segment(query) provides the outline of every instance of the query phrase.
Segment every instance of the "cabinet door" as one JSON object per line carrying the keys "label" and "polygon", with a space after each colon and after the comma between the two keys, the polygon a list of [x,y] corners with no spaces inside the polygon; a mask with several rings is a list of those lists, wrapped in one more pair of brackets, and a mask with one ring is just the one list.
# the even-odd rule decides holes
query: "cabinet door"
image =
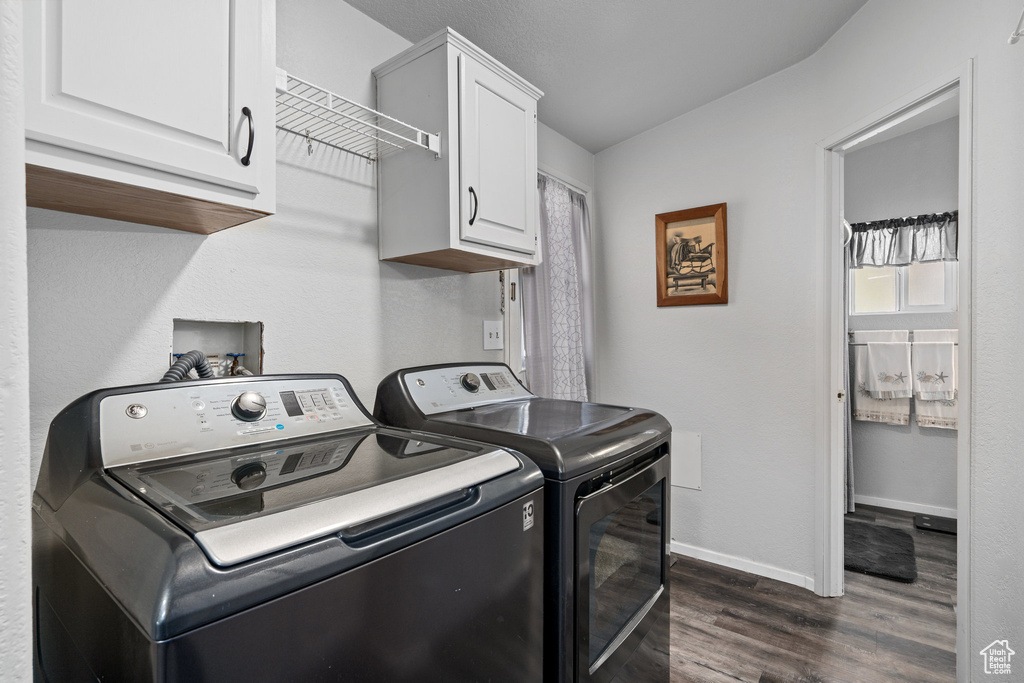
{"label": "cabinet door", "polygon": [[530,254],[536,252],[536,100],[466,55],[459,55],[460,88],[460,235],[462,240]]}
{"label": "cabinet door", "polygon": [[249,106],[257,124],[272,127],[273,112],[264,108],[260,88],[263,7],[261,1],[203,0],[67,0],[43,0],[26,4],[26,135],[32,140],[255,195],[259,193],[258,181],[261,156],[273,163],[274,149],[254,149],[250,166],[240,163],[247,152],[250,123],[240,110]]}

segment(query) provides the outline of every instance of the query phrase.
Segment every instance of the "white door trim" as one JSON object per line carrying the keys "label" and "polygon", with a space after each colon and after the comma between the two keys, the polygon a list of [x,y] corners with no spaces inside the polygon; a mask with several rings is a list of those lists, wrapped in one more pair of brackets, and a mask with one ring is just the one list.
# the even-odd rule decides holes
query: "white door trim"
{"label": "white door trim", "polygon": [[519,379],[526,379],[523,364],[522,341],[523,327],[521,290],[520,286],[519,269],[503,269],[504,282],[502,294],[503,324],[503,360],[512,370]]}
{"label": "white door trim", "polygon": [[958,319],[959,331],[959,419],[957,465],[957,504],[959,532],[957,538],[957,646],[958,680],[968,681],[971,610],[970,602],[971,476],[972,353],[973,207],[973,60],[969,60],[959,68],[931,82],[818,143],[816,155],[817,195],[816,205],[817,247],[821,256],[818,273],[822,287],[819,294],[819,323],[817,337],[819,385],[816,482],[816,547],[815,592],[823,596],[843,595],[843,498],[845,459],[844,404],[838,397],[843,388],[843,327],[844,311],[841,213],[843,202],[843,153],[855,144],[935,105],[959,87],[959,197],[958,201],[959,267]]}

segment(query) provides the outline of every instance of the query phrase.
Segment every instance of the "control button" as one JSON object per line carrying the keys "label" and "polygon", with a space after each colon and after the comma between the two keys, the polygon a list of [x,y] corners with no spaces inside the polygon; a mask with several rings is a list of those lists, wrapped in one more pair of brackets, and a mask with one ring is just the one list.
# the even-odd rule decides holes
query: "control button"
{"label": "control button", "polygon": [[274,426],[278,430],[282,430],[284,429],[284,425],[282,424],[278,424]]}
{"label": "control button", "polygon": [[422,379],[417,379],[417,385],[421,387],[424,387],[425,385],[425,381]]}
{"label": "control button", "polygon": [[307,415],[306,417],[307,421],[314,422],[316,422],[320,420],[319,416],[315,415]]}
{"label": "control button", "polygon": [[257,392],[251,391],[245,391],[234,399],[231,404],[231,412],[238,419],[247,422],[256,422],[266,415],[267,409],[267,403],[265,398]]}
{"label": "control button", "polygon": [[200,400],[195,400],[191,402],[191,406],[194,410],[199,411],[203,410],[205,407],[205,403]]}
{"label": "control button", "polygon": [[209,473],[205,472],[198,472],[196,476],[197,481],[202,481],[206,479]]}
{"label": "control button", "polygon": [[126,408],[126,414],[133,419],[139,419],[143,418],[147,415],[148,409],[142,404],[133,403]]}
{"label": "control button", "polygon": [[478,392],[480,388],[480,379],[475,373],[466,373],[460,377],[460,384],[468,391],[472,393]]}
{"label": "control button", "polygon": [[206,488],[205,485],[200,484],[196,486],[191,489],[191,493],[194,495],[198,495],[204,492]]}
{"label": "control button", "polygon": [[252,427],[247,429],[237,431],[236,433],[240,436],[245,436],[261,434],[263,433],[276,431],[274,427]]}
{"label": "control button", "polygon": [[247,463],[237,468],[231,475],[232,482],[239,488],[243,490],[251,490],[261,485],[266,479],[267,474],[264,463],[260,462],[256,463]]}

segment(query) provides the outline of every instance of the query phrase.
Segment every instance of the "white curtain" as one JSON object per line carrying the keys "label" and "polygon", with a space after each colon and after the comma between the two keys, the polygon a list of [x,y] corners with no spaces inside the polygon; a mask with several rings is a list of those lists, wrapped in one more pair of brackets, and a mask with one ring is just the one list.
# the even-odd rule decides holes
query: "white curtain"
{"label": "white curtain", "polygon": [[856,224],[852,225],[853,232],[848,251],[850,268],[860,268],[864,266],[904,266],[914,262],[957,261],[957,239],[958,211],[945,213],[915,216]]}
{"label": "white curtain", "polygon": [[588,400],[593,370],[593,329],[591,229],[585,196],[546,176],[538,176],[539,200],[539,238],[542,263],[536,267],[523,269],[521,276],[523,295],[523,317],[526,354],[526,379],[531,391],[543,397],[584,401]]}

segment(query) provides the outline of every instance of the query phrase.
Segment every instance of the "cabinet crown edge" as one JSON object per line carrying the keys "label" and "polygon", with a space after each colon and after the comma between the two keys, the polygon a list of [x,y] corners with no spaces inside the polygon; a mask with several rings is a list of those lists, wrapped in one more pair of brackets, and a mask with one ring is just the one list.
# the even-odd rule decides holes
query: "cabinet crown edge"
{"label": "cabinet crown edge", "polygon": [[375,79],[379,79],[400,67],[445,44],[451,45],[505,78],[529,95],[538,100],[543,96],[543,92],[477,46],[455,31],[450,27],[446,27],[372,69],[371,73]]}

